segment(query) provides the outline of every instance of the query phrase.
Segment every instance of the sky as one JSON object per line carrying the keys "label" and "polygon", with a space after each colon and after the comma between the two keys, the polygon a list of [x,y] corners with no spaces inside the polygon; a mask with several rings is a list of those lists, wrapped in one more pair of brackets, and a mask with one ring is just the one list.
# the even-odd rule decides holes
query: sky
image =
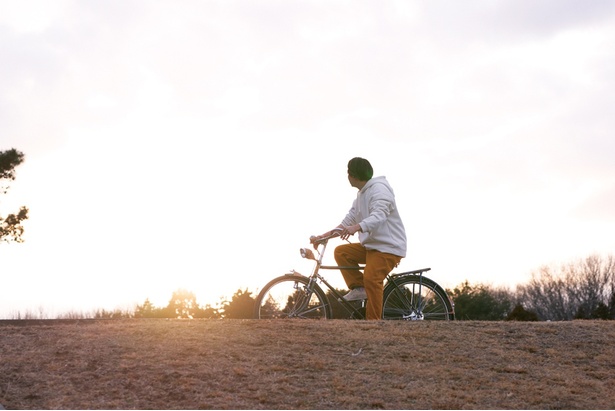
{"label": "sky", "polygon": [[[241,1],[223,0],[173,2],[152,0],[70,1],[0,0],[0,150],[18,149],[26,155],[7,194],[0,197],[0,215],[5,216],[24,205],[31,209],[23,244],[0,244],[0,319],[29,314],[52,317],[62,313],[133,308],[147,299],[165,307],[175,289],[194,291],[200,304],[216,305],[242,288],[255,293],[270,279],[293,270],[309,275],[313,263],[300,258],[299,248],[309,245],[308,237],[339,225],[357,194],[347,181],[347,161],[356,156],[364,157],[392,184],[408,238],[408,254],[396,271],[430,267],[429,277],[448,289],[465,282],[511,287],[522,284],[541,266],[571,262],[593,254],[608,255],[615,250],[615,16],[615,1],[581,0],[396,1],[388,0]],[[331,271],[324,274],[337,287],[345,287],[339,273]]]}

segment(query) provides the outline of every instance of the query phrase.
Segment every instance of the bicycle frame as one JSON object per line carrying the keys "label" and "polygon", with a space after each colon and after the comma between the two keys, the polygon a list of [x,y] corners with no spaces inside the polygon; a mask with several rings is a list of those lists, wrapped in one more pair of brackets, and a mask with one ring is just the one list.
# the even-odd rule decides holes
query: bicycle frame
{"label": "bicycle frame", "polygon": [[[356,267],[358,266],[333,266],[323,265],[322,262],[328,244],[328,240],[339,235],[333,235],[326,238],[319,244],[322,245],[320,252],[316,246],[315,248],[319,255],[317,259],[309,248],[301,248],[300,251],[302,257],[308,259],[314,260],[316,264],[310,276],[308,276],[310,286],[318,281],[322,282],[327,287],[330,292],[341,305],[353,317],[358,315],[360,318],[364,318],[364,314],[349,302],[344,299],[342,294],[341,294],[319,273],[320,269],[329,270],[337,270],[341,269],[360,270],[364,268],[362,266]],[[361,307],[364,307],[365,301],[362,301]]]}
{"label": "bicycle frame", "polygon": [[[316,263],[311,275],[308,277],[310,286],[318,281],[322,282],[336,299],[352,316],[358,315],[364,319],[364,314],[349,302],[345,300],[341,294],[319,273],[320,269],[327,270],[338,270],[342,269],[353,270],[362,270],[365,266],[341,266],[323,265],[322,263],[328,243],[330,239],[338,236],[338,234],[334,234],[321,240],[318,244],[322,246],[320,252],[316,245],[315,248],[319,255],[317,259],[309,248],[301,248],[300,253],[303,258],[314,260]],[[423,272],[431,270],[426,268],[397,274],[393,273],[387,273],[385,287],[389,283],[393,283],[397,289],[399,286],[394,279],[401,278],[406,275],[419,275],[418,303],[418,307],[421,307],[422,286]],[[422,312],[418,312],[413,319],[422,320],[423,316]],[[365,304],[365,300],[362,300],[361,309]]]}

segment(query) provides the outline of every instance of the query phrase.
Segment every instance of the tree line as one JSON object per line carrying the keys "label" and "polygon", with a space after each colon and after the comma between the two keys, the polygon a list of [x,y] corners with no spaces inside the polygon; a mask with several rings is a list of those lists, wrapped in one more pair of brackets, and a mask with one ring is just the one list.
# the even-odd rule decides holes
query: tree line
{"label": "tree line", "polygon": [[249,291],[240,289],[232,296],[230,300],[223,300],[217,308],[210,305],[200,306],[196,300],[196,296],[193,292],[183,289],[174,291],[168,305],[164,307],[155,307],[147,298],[143,304],[137,306],[133,316],[136,318],[181,318],[185,319],[202,318],[207,318],[211,319],[216,318],[241,319],[252,318],[253,310],[255,299]]}
{"label": "tree line", "polygon": [[[598,319],[611,320],[615,319],[615,258],[612,254],[605,257],[593,255],[586,258],[559,266],[545,266],[532,273],[531,280],[527,283],[512,289],[481,284],[472,285],[467,281],[452,289],[445,290],[455,303],[456,320],[469,320],[500,321],[505,320],[528,321],[564,321],[578,319]],[[223,300],[217,308],[209,305],[201,307],[197,304],[195,294],[184,290],[175,291],[167,307],[153,307],[149,300],[138,306],[132,316],[139,318],[224,318],[247,319],[252,318],[255,299],[250,291],[240,289],[228,300]],[[333,318],[347,318],[347,313],[328,291],[328,297],[332,304]],[[342,294],[346,290],[336,290]]]}
{"label": "tree line", "polygon": [[503,288],[497,288],[481,285],[471,286],[466,282],[453,290],[448,291],[455,303],[456,317],[461,320],[519,320],[564,321],[578,319],[615,319],[615,258],[612,254],[605,257],[597,255],[591,255],[586,258],[556,266],[544,266],[532,273],[530,281],[526,284],[518,285],[514,291]]}

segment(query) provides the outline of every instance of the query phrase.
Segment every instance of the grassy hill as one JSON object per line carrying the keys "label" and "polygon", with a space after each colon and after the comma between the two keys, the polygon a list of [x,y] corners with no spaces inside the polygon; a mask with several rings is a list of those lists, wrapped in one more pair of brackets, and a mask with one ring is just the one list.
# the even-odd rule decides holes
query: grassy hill
{"label": "grassy hill", "polygon": [[535,322],[373,322],[342,320],[319,321],[199,320],[135,320],[40,320],[0,321],[0,403],[7,409],[186,409],[206,408],[227,409],[494,409],[615,409],[615,321]]}

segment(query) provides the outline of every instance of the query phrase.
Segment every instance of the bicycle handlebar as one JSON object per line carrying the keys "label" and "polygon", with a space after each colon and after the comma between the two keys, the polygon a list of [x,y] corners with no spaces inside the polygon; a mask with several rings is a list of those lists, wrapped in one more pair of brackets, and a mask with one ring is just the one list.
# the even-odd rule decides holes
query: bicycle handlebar
{"label": "bicycle handlebar", "polygon": [[321,244],[327,241],[332,238],[339,237],[341,234],[342,229],[340,228],[336,228],[330,231],[333,233],[320,239],[316,241],[314,240],[318,237],[314,236],[311,236],[309,241],[315,245]]}

